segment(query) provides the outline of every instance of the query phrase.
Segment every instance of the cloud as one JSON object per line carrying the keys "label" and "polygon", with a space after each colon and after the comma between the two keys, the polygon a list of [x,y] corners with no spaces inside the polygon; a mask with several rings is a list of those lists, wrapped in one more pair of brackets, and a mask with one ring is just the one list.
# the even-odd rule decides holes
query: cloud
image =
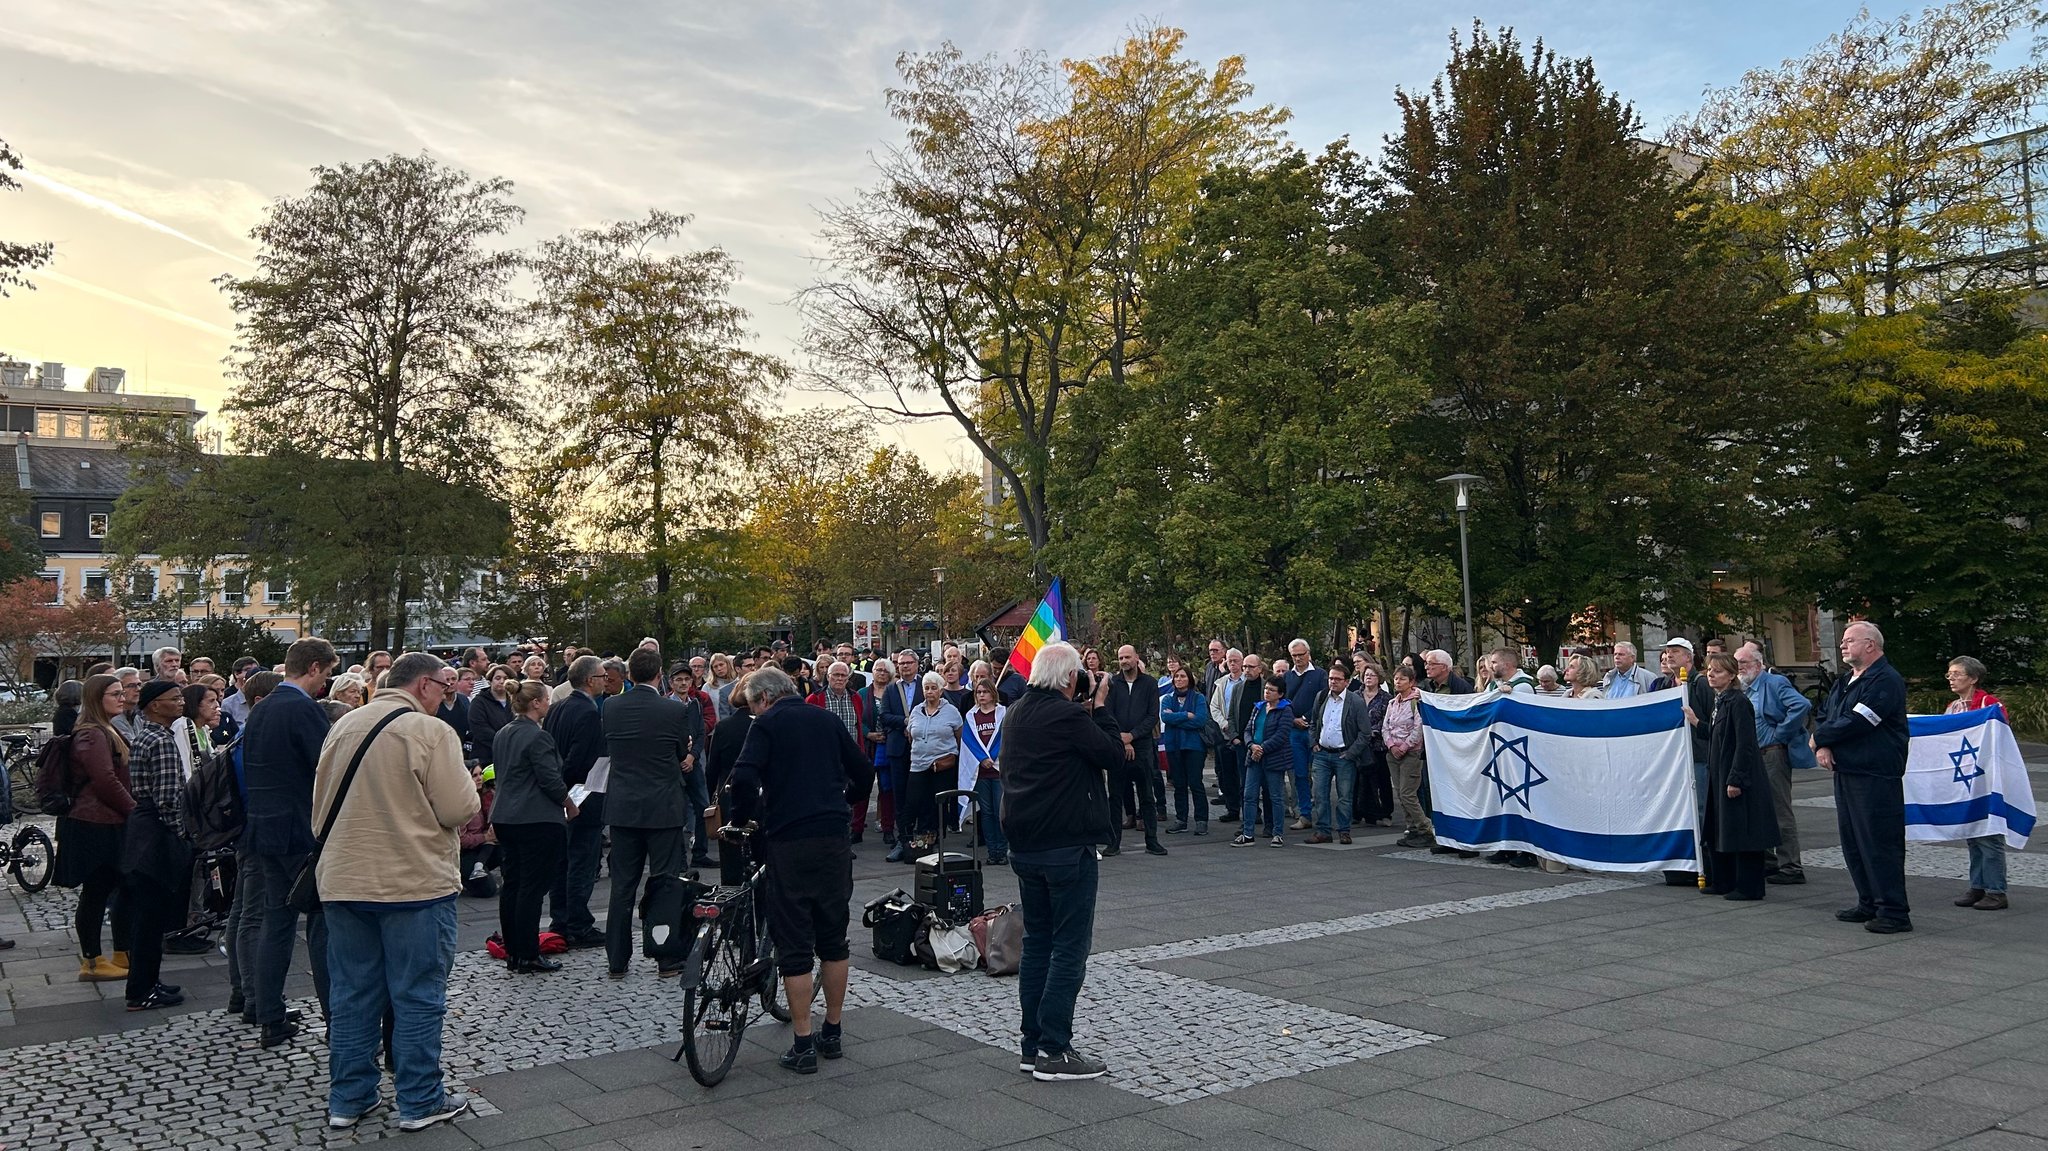
{"label": "cloud", "polygon": [[106,300],[125,306],[224,340],[232,340],[234,333],[231,329],[170,308],[149,302],[55,270],[46,268],[37,270],[33,275],[33,280],[61,285]]}
{"label": "cloud", "polygon": [[[45,164],[23,169],[19,174],[22,183],[42,188],[118,220],[162,234],[245,266],[254,267],[249,259],[197,238],[152,216],[48,174],[55,169]],[[97,182],[122,184],[133,195],[142,195],[166,205],[181,209],[192,207],[196,200],[212,202],[201,214],[215,222],[223,218],[219,199],[204,194],[209,184],[217,187],[224,182],[202,181],[185,184],[183,192],[142,191],[119,181],[107,181],[84,175],[66,173],[79,183]],[[247,197],[229,197],[242,200],[234,209],[239,213],[251,198],[260,205],[262,199],[238,184],[231,187],[248,193]]]}

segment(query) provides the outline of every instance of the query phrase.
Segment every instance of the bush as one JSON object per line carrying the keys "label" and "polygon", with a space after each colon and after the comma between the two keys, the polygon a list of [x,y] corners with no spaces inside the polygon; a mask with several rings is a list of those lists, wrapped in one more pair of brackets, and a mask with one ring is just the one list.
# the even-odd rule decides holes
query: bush
{"label": "bush", "polygon": [[253,656],[264,668],[283,662],[287,644],[260,622],[240,615],[217,615],[185,631],[180,640],[187,664],[197,655],[213,658],[217,672],[225,676],[235,659],[243,655]]}
{"label": "bush", "polygon": [[0,727],[18,725],[50,723],[54,717],[55,705],[50,700],[35,701],[0,702]]}
{"label": "bush", "polygon": [[[2019,739],[2038,742],[2048,742],[2048,686],[2016,686],[1992,692],[2001,699],[2014,732]],[[1953,694],[1945,690],[1917,690],[1909,693],[1909,711],[1914,714],[1941,714],[1955,698]]]}

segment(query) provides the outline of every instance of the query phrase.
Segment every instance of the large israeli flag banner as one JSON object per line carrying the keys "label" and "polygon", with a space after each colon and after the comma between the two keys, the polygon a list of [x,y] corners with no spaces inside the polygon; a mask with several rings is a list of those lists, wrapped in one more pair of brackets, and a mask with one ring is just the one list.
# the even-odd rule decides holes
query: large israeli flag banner
{"label": "large israeli flag banner", "polygon": [[1519,850],[1595,870],[1637,872],[1698,869],[1698,834],[1690,742],[1680,687],[1617,700],[1575,700],[1491,691],[1467,696],[1425,695],[1422,709],[1436,839],[1444,844],[1469,850]]}
{"label": "large israeli flag banner", "polygon": [[1910,841],[1949,841],[2002,833],[2011,848],[2024,849],[2037,819],[2031,784],[2015,738],[2000,707],[1990,707],[1957,714],[1909,717],[1909,753],[1904,784],[1906,838]]}

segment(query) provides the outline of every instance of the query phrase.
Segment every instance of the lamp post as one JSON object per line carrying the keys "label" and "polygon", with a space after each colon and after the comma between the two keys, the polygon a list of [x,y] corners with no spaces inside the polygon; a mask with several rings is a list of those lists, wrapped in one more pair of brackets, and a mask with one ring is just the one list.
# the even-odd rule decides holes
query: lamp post
{"label": "lamp post", "polygon": [[931,569],[935,582],[937,594],[937,609],[936,613],[938,636],[939,641],[943,646],[945,629],[944,624],[944,587],[946,572],[946,568],[942,566],[936,566]]}
{"label": "lamp post", "polygon": [[1459,523],[1461,560],[1461,574],[1466,642],[1467,669],[1476,671],[1476,634],[1473,626],[1467,526],[1467,515],[1470,505],[1469,486],[1481,478],[1464,472],[1440,478],[1437,482],[1453,484],[1455,493],[1454,501]]}

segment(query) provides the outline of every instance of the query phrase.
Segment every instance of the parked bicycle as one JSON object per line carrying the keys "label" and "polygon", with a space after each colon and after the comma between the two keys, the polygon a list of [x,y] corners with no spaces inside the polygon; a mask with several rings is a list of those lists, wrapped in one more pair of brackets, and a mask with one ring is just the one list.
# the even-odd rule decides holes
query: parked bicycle
{"label": "parked bicycle", "polygon": [[[693,1078],[706,1088],[717,1085],[728,1074],[742,1043],[755,1001],[778,1021],[788,1022],[791,1018],[776,960],[776,949],[768,928],[765,900],[768,866],[756,856],[755,829],[727,825],[718,829],[721,842],[739,853],[739,883],[711,887],[692,904],[691,917],[698,930],[680,976],[684,994],[684,1040],[677,1057],[686,1059]],[[822,995],[822,980],[814,980],[815,994]]]}
{"label": "parked bicycle", "polygon": [[36,762],[41,744],[33,733],[17,731],[0,733],[0,757],[4,757],[4,794],[0,794],[0,823],[4,823],[15,814],[40,810],[36,788]]}
{"label": "parked bicycle", "polygon": [[[5,758],[4,788],[0,788],[0,825],[11,823],[19,813],[31,813],[39,810],[35,787],[35,760],[38,744],[29,733],[8,733],[0,736],[0,752]],[[47,832],[35,824],[24,824],[10,837],[0,837],[0,868],[11,872],[17,885],[26,893],[35,894],[48,885],[54,860],[54,847]]]}

